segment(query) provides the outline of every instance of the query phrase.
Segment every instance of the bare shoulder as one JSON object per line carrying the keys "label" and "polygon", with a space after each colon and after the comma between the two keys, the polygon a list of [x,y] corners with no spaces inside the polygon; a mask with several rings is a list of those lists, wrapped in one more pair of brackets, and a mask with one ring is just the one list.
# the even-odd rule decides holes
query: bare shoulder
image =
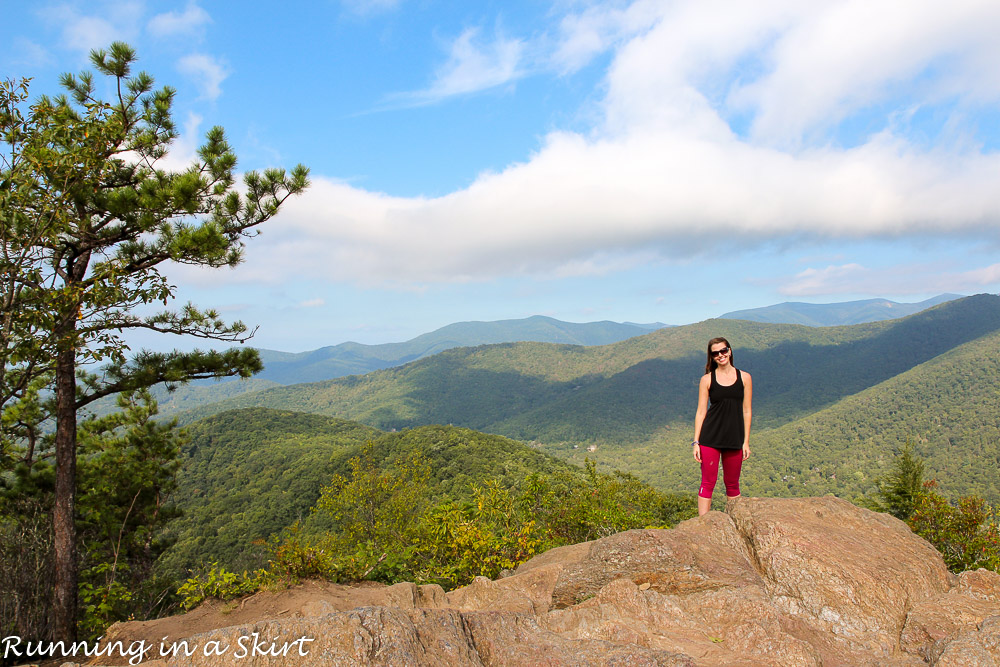
{"label": "bare shoulder", "polygon": [[745,383],[748,383],[752,381],[752,377],[750,373],[742,370],[740,370],[741,377]]}
{"label": "bare shoulder", "polygon": [[706,387],[710,385],[711,381],[711,373],[706,373],[708,374],[703,375],[700,381],[700,385]]}

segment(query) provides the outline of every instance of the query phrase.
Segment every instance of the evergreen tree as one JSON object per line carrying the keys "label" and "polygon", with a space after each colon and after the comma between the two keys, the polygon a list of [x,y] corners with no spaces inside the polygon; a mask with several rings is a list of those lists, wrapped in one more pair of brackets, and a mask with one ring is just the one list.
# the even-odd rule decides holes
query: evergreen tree
{"label": "evergreen tree", "polygon": [[914,454],[912,443],[907,439],[902,449],[898,451],[897,455],[893,462],[893,469],[880,481],[878,493],[882,507],[885,511],[902,520],[908,520],[913,513],[919,495],[923,489],[923,482],[924,462]]}
{"label": "evergreen tree", "polygon": [[[147,316],[136,315],[137,308],[174,299],[176,289],[159,269],[165,261],[212,267],[234,266],[242,260],[243,240],[256,234],[258,225],[275,215],[283,201],[308,187],[308,170],[299,164],[290,175],[279,169],[245,173],[241,190],[235,185],[236,158],[220,127],[210,129],[193,165],[176,173],[161,167],[176,132],[170,111],[175,92],[169,86],[156,90],[151,75],[132,72],[137,55],[128,45],[115,41],[108,51],[93,51],[90,59],[97,72],[110,80],[111,99],[100,99],[92,73],[66,74],[60,80],[68,95],[42,97],[25,109],[27,84],[7,82],[0,92],[0,168],[0,197],[3,237],[0,346],[4,370],[0,380],[0,406],[18,400],[36,378],[52,373],[55,472],[53,522],[54,566],[53,633],[56,640],[74,640],[77,605],[78,561],[75,518],[78,411],[98,398],[163,382],[178,383],[197,378],[252,374],[261,368],[254,349],[158,354],[142,351],[129,360],[122,333],[135,328],[233,342],[245,342],[253,332],[240,322],[226,324],[214,310],[201,310],[192,305]],[[102,374],[78,383],[78,369],[104,363]],[[4,433],[3,443],[7,453],[16,434]]]}

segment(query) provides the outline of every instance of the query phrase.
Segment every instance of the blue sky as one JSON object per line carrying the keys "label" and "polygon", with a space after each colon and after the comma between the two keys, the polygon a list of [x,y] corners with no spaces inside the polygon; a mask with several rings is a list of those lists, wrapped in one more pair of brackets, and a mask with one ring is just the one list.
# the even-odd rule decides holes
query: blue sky
{"label": "blue sky", "polygon": [[[178,90],[175,115],[182,132],[166,163],[183,166],[211,125],[223,125],[244,169],[307,164],[314,184],[248,243],[245,264],[223,272],[167,267],[180,297],[260,327],[254,345],[296,352],[350,340],[368,343],[399,341],[456,321],[508,319],[543,314],[570,321],[694,322],[734,310],[788,301],[827,302],[876,297],[915,302],[939,293],[1000,292],[1000,39],[1000,3],[866,0],[805,3],[798,0],[609,2],[576,1],[436,2],[432,0],[347,0],[303,3],[35,2],[0,1],[0,75],[32,78],[32,94],[57,93],[59,73],[88,69],[87,52],[121,39],[137,47],[141,68]],[[137,339],[134,344],[162,348],[186,342]]]}

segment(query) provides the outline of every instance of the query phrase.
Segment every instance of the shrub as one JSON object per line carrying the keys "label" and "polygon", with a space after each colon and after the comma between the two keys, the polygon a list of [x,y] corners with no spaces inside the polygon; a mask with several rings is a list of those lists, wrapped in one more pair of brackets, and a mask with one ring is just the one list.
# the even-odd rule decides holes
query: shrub
{"label": "shrub", "polygon": [[270,574],[279,577],[319,577],[334,581],[371,580],[390,583],[407,580],[419,583],[437,583],[449,589],[470,583],[477,575],[493,578],[549,548],[594,539],[632,528],[664,527],[695,514],[695,504],[690,499],[662,494],[627,473],[602,474],[588,459],[584,476],[563,472],[530,475],[520,485],[510,486],[495,478],[468,486],[470,495],[462,499],[443,499],[433,505],[428,485],[429,465],[419,453],[395,459],[387,468],[377,464],[370,445],[350,461],[350,474],[336,477],[323,489],[314,511],[327,517],[334,530],[325,535],[309,537],[295,524],[271,544]]}
{"label": "shrub", "polygon": [[430,476],[430,466],[418,452],[407,458],[398,458],[387,468],[380,467],[373,453],[373,444],[369,442],[363,449],[361,455],[349,461],[350,477],[336,475],[328,486],[323,487],[315,511],[326,513],[333,521],[336,528],[334,546],[339,552],[352,553],[362,551],[369,552],[377,558],[400,551],[413,542],[416,529],[429,502],[428,480]]}
{"label": "shrub", "polygon": [[264,569],[255,570],[252,574],[244,570],[241,574],[228,571],[214,562],[208,571],[190,578],[180,586],[177,592],[182,598],[181,606],[186,610],[190,610],[209,598],[224,600],[231,600],[260,590],[277,582],[279,577]]}
{"label": "shrub", "polygon": [[991,507],[981,497],[973,496],[960,498],[954,505],[934,490],[935,483],[930,481],[916,499],[913,512],[907,523],[916,534],[927,540],[940,551],[947,566],[955,573],[971,569],[984,568],[1000,572],[1000,531],[996,509]]}
{"label": "shrub", "polygon": [[[81,637],[88,639],[95,639],[102,635],[108,626],[117,621],[133,619],[133,593],[119,581],[111,580],[110,583],[94,585],[88,581],[81,582],[79,586],[79,598],[78,631]],[[100,564],[95,572],[85,571],[82,578],[88,579],[98,576],[111,567],[109,564]]]}
{"label": "shrub", "polygon": [[535,520],[511,490],[504,487],[496,480],[491,480],[482,485],[472,485],[473,500],[463,502],[448,502],[435,507],[427,516],[422,526],[415,553],[420,559],[421,567],[415,567],[419,579],[426,581],[432,581],[451,588],[469,583],[477,576],[495,578],[504,570],[514,568],[536,554],[545,536]]}

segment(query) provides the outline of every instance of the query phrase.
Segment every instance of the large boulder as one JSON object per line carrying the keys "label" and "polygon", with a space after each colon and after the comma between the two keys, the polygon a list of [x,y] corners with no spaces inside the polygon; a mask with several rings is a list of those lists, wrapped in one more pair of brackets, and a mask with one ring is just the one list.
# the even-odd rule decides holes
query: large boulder
{"label": "large boulder", "polygon": [[[635,530],[546,552],[519,567],[512,575],[495,581],[483,578],[448,594],[436,586],[348,587],[314,583],[277,594],[259,594],[228,611],[206,606],[186,616],[115,625],[108,640],[151,647],[146,664],[179,665],[606,665],[1000,665],[1000,575],[982,570],[952,576],[937,552],[899,521],[832,497],[797,499],[735,499],[724,513],[712,512],[668,530]],[[158,656],[159,648],[185,639],[193,655]],[[128,656],[103,656],[93,664],[129,664]],[[222,655],[203,655],[207,645]]]}

